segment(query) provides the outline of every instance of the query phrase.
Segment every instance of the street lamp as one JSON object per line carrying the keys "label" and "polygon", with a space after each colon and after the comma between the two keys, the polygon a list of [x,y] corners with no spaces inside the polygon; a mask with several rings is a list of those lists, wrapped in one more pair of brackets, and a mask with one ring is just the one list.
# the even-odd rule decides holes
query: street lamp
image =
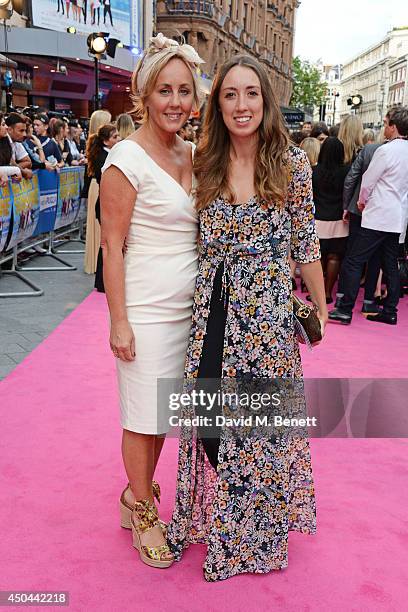
{"label": "street lamp", "polygon": [[88,48],[89,54],[94,55],[95,79],[95,87],[94,106],[94,110],[100,109],[99,81],[99,61],[104,55],[106,51],[108,44],[107,39],[109,35],[108,33],[93,33],[88,36],[87,41]]}
{"label": "street lamp", "polygon": [[114,59],[117,48],[123,48],[123,44],[119,39],[113,38],[109,38],[109,33],[100,32],[90,34],[87,39],[88,50],[89,54],[94,56],[95,74],[95,87],[94,110],[98,110],[100,108],[99,79],[99,62],[101,58],[106,57],[106,54]]}
{"label": "street lamp", "polygon": [[333,127],[336,123],[336,100],[340,95],[340,93],[338,92],[333,92],[334,101],[333,104]]}

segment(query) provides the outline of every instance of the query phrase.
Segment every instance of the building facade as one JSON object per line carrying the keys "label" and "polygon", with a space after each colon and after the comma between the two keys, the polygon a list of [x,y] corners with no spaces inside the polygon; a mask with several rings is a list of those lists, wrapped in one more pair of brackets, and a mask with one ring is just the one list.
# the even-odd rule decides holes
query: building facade
{"label": "building facade", "polygon": [[292,88],[292,74],[291,70],[296,10],[300,3],[296,0],[276,0],[272,2],[268,0],[157,0],[157,31],[171,38],[184,37],[185,41],[194,46],[205,61],[202,71],[207,78],[212,79],[218,66],[230,57],[237,53],[249,54],[264,62],[271,79],[280,104],[285,107],[289,104]]}
{"label": "building facade", "polygon": [[388,107],[398,105],[408,106],[408,88],[407,83],[408,61],[408,54],[404,55],[393,62],[390,62],[389,67],[389,79],[388,102]]}
{"label": "building facade", "polygon": [[[344,116],[350,113],[350,105],[347,104],[347,100],[356,95],[362,95],[362,104],[356,111],[361,117],[364,127],[381,127],[384,115],[390,102],[390,92],[400,88],[400,82],[397,87],[390,87],[398,84],[390,82],[391,65],[408,53],[408,26],[399,28],[394,28],[379,42],[344,64],[341,85],[341,108],[340,115]],[[397,67],[397,74],[401,68]]]}
{"label": "building facade", "polygon": [[316,66],[321,75],[321,81],[325,83],[326,87],[326,97],[324,102],[321,107],[316,107],[313,117],[313,121],[325,121],[329,127],[336,125],[340,120],[341,79],[342,71],[342,65],[327,65],[320,61]]}

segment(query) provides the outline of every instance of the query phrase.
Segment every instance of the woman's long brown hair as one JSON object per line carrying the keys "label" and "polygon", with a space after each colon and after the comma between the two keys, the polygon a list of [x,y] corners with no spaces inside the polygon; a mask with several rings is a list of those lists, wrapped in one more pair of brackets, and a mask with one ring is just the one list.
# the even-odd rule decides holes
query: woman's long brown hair
{"label": "woman's long brown hair", "polygon": [[93,177],[95,176],[96,168],[96,164],[98,156],[103,149],[105,141],[109,140],[113,132],[117,129],[115,124],[109,123],[100,127],[97,134],[93,134],[88,138],[86,150],[86,155],[88,162],[87,170],[88,176]]}
{"label": "woman's long brown hair", "polygon": [[199,211],[207,207],[214,200],[222,194],[232,203],[236,202],[236,195],[229,184],[228,171],[230,160],[230,138],[219,108],[219,97],[222,84],[228,72],[235,66],[242,66],[252,69],[259,78],[264,105],[263,118],[258,130],[259,136],[256,156],[254,181],[257,194],[264,201],[282,203],[286,196],[288,185],[287,155],[289,140],[284,121],[265,68],[256,59],[246,55],[236,55],[222,65],[217,73],[208,102],[204,120],[202,138],[197,148],[194,160],[194,172],[197,178],[196,199],[196,206]]}

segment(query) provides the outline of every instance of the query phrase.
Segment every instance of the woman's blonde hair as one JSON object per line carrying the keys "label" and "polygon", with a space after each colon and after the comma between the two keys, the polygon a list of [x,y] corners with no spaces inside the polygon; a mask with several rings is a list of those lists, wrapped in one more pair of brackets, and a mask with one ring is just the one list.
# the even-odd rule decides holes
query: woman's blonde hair
{"label": "woman's blonde hair", "polygon": [[92,114],[90,118],[89,127],[89,137],[93,134],[97,134],[100,127],[107,124],[111,122],[111,113],[106,110],[95,110]]}
{"label": "woman's blonde hair", "polygon": [[194,98],[194,107],[196,111],[201,107],[202,95],[198,79],[198,77],[192,69],[189,63],[183,55],[182,51],[176,51],[169,55],[165,55],[159,60],[153,63],[148,71],[144,75],[144,82],[143,89],[139,91],[137,82],[139,73],[142,69],[145,70],[143,63],[148,51],[145,52],[132,75],[131,84],[131,93],[130,97],[133,103],[133,107],[130,113],[135,115],[135,120],[141,123],[145,123],[148,118],[148,114],[146,106],[146,101],[153,91],[160,73],[167,65],[171,61],[175,59],[181,60],[186,66],[191,74],[193,84]]}
{"label": "woman's blonde hair", "polygon": [[230,161],[230,139],[228,130],[224,123],[219,105],[220,90],[227,74],[234,66],[242,66],[253,70],[259,78],[263,100],[263,117],[258,130],[259,135],[255,163],[255,174],[254,179],[257,195],[263,200],[270,202],[283,202],[286,196],[288,185],[287,153],[289,144],[289,138],[282,115],[265,68],[256,59],[246,55],[236,55],[221,66],[216,74],[207,105],[203,126],[203,132],[194,159],[194,172],[197,178],[196,201],[197,210],[202,210],[222,194],[233,204],[237,199],[229,182],[228,172]]}
{"label": "woman's blonde hair", "polygon": [[122,140],[126,138],[132,134],[135,130],[134,122],[128,113],[123,113],[118,116],[116,120],[116,125],[119,135]]}
{"label": "woman's blonde hair", "polygon": [[363,125],[361,119],[356,115],[348,115],[341,121],[338,136],[339,140],[341,140],[343,144],[345,152],[345,156],[344,163],[347,164],[352,163],[363,145]]}
{"label": "woman's blonde hair", "polygon": [[375,142],[375,134],[374,130],[368,128],[364,130],[363,135],[363,145],[370,144]]}
{"label": "woman's blonde hair", "polygon": [[377,133],[376,143],[379,144],[384,144],[385,140],[385,132],[384,127],[381,127],[381,128],[378,134]]}
{"label": "woman's blonde hair", "polygon": [[321,147],[320,142],[315,138],[311,137],[307,137],[300,143],[300,148],[305,151],[311,165],[311,166],[315,166],[317,164],[320,152]]}

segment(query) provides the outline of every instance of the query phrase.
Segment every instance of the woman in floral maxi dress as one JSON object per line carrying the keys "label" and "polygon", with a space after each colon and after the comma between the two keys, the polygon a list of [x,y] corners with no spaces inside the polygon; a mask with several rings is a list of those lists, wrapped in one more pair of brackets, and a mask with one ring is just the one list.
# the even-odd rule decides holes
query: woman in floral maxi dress
{"label": "woman in floral maxi dress", "polygon": [[[195,293],[192,326],[186,362],[185,390],[193,390],[200,378],[219,376],[223,381],[248,377],[255,379],[302,379],[302,370],[292,311],[289,254],[298,262],[313,299],[318,306],[323,331],[327,317],[318,238],[315,231],[311,183],[311,169],[305,154],[299,149],[289,147],[283,122],[264,68],[249,56],[236,56],[219,69],[208,104],[203,140],[196,153],[197,201],[200,214],[199,269]],[[203,576],[209,581],[222,580],[240,573],[263,573],[287,567],[288,530],[314,534],[316,528],[314,491],[308,440],[303,436],[269,436],[259,430],[252,435],[236,436],[224,426],[217,444],[214,461],[214,439],[211,447],[196,427],[183,426],[181,430],[176,505],[168,533],[168,542],[177,561],[190,543],[206,543],[208,547]],[[278,204],[254,171],[255,195],[241,200],[242,187],[231,161],[253,140],[260,151],[262,139],[276,141],[283,151],[272,171],[272,195],[278,193],[280,179],[284,196]],[[226,138],[221,149],[229,152],[223,170],[221,162],[213,165],[213,174],[204,166],[212,151],[219,146],[220,123]],[[193,416],[192,408],[188,406],[182,416]],[[269,130],[265,126],[272,117],[274,124]],[[281,178],[283,168],[287,182]]]}

